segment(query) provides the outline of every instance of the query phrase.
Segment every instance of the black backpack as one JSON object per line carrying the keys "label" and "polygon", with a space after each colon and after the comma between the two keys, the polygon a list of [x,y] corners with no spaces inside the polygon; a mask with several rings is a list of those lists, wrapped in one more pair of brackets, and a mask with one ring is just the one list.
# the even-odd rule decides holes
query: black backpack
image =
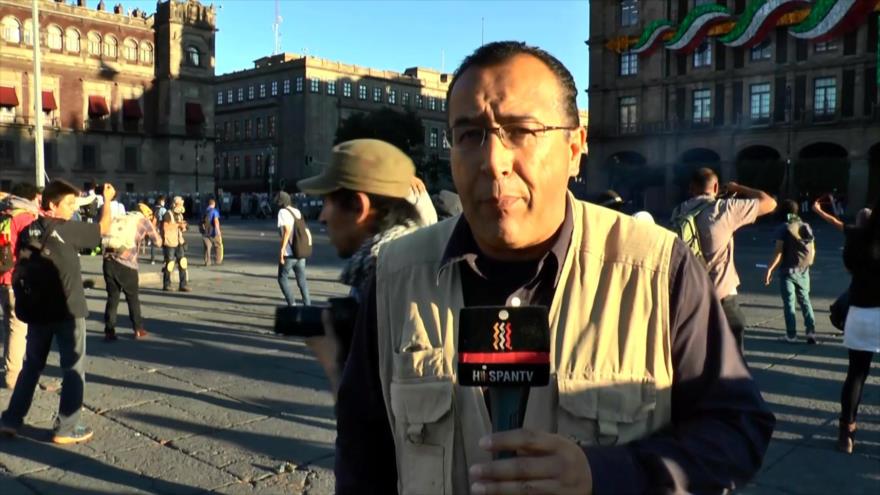
{"label": "black backpack", "polygon": [[794,267],[800,269],[806,269],[813,265],[815,258],[815,250],[814,243],[815,239],[810,226],[799,219],[787,222],[785,234],[788,242],[784,242],[784,250],[783,255],[788,266]]}
{"label": "black backpack", "polygon": [[199,226],[199,231],[202,235],[206,235],[211,231],[211,226],[209,221],[209,217],[206,212],[202,217]]}
{"label": "black backpack", "polygon": [[[46,245],[55,228],[54,221],[44,219],[33,222],[24,232],[20,240],[17,262],[14,269],[12,281],[15,298],[15,312],[18,318],[26,323],[47,323],[67,319],[71,317],[67,308],[67,300],[58,269],[50,258],[50,250]],[[47,300],[55,302],[47,304]]]}
{"label": "black backpack", "polygon": [[294,224],[293,233],[291,239],[291,246],[293,253],[293,258],[298,259],[302,259],[310,257],[312,253],[312,237],[304,218],[301,212],[298,218],[291,207],[286,208],[294,218]]}

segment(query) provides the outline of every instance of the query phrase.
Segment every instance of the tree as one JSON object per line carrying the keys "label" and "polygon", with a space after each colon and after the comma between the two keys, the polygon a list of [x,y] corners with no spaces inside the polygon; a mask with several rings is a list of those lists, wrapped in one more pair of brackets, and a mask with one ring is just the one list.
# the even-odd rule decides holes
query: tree
{"label": "tree", "polygon": [[412,159],[416,168],[416,173],[426,184],[429,190],[436,191],[445,187],[452,187],[451,173],[448,161],[440,159],[437,154],[425,155],[425,131],[420,117],[413,111],[399,112],[387,107],[367,113],[354,113],[342,122],[336,132],[335,144],[355,139],[367,138],[378,139],[391,143],[400,149]]}
{"label": "tree", "polygon": [[369,113],[355,113],[341,123],[336,133],[335,144],[355,139],[369,138],[383,140],[396,146],[413,159],[414,163],[419,164],[422,160],[424,136],[424,128],[421,120],[414,111],[398,112],[389,108],[382,108]]}

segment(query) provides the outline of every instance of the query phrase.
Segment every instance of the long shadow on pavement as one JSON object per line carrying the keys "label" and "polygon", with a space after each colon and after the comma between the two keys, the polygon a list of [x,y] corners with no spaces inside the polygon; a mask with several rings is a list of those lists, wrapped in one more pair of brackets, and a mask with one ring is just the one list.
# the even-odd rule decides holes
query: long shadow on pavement
{"label": "long shadow on pavement", "polygon": [[45,442],[50,435],[42,430],[26,427],[22,430],[23,436],[16,439],[0,441],[0,453],[30,460],[39,463],[46,463],[51,460],[51,469],[22,474],[15,479],[39,493],[50,494],[105,494],[131,493],[136,490],[141,493],[163,493],[186,494],[202,493],[206,489],[171,481],[116,467],[109,463],[78,453],[70,447],[58,447]]}

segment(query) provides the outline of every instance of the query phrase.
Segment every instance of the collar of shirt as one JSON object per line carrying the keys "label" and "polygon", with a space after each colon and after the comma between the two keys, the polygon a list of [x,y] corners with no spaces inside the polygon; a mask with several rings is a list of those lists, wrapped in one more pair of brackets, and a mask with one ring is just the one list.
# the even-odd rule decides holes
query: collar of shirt
{"label": "collar of shirt", "polygon": [[[461,215],[447,244],[438,270],[438,274],[452,264],[463,261],[478,275],[486,279],[477,266],[477,260],[484,255],[478,246],[468,223],[463,215]],[[539,261],[539,272],[547,260],[551,255],[555,264],[556,271],[554,279],[554,286],[558,283],[564,261],[571,241],[573,230],[573,218],[571,198],[567,196],[564,221],[556,235],[556,239],[550,249]]]}

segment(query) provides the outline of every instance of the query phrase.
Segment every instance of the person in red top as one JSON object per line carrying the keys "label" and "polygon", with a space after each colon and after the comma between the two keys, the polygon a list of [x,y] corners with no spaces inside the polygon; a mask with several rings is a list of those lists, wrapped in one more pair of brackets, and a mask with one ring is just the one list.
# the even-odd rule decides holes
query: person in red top
{"label": "person in red top", "polygon": [[[12,288],[12,270],[0,273],[0,307],[3,313],[2,328],[4,346],[3,354],[5,369],[3,384],[10,389],[14,388],[18,376],[22,368],[26,345],[27,325],[16,317],[14,310],[14,296]],[[10,195],[5,199],[0,207],[0,216],[10,216],[10,252],[14,255],[19,234],[38,217],[39,209],[36,199],[38,195],[38,189],[33,184],[25,183],[20,183],[13,188]]]}

